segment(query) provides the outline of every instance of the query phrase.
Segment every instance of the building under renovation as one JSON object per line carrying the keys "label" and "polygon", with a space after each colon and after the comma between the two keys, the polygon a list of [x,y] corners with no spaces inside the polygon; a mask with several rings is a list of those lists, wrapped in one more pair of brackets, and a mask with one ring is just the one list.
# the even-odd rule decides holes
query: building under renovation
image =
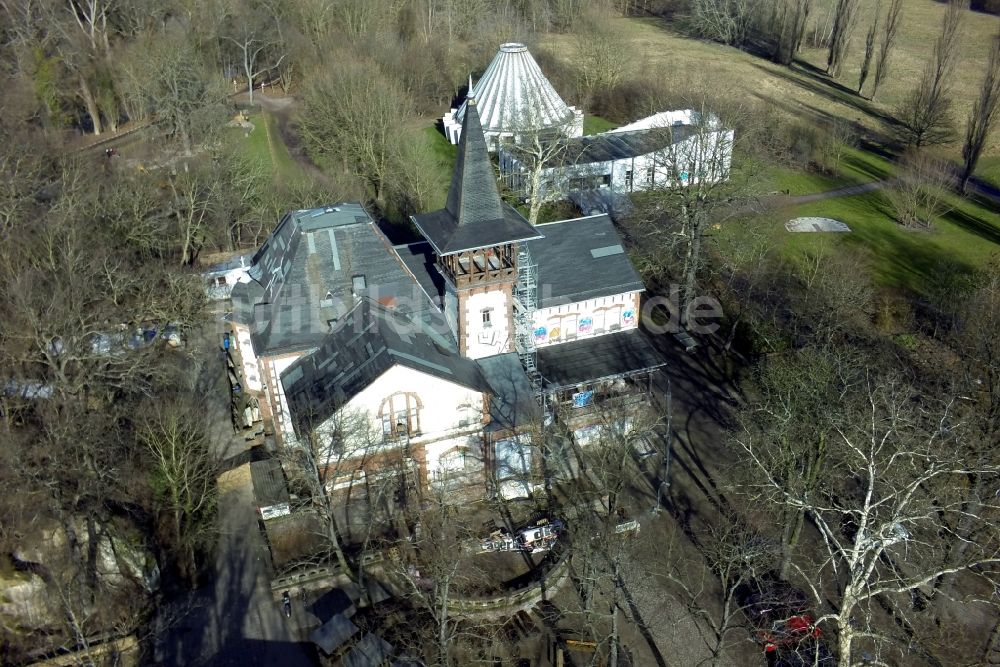
{"label": "building under renovation", "polygon": [[419,489],[431,487],[481,496],[496,493],[509,497],[527,494],[542,475],[538,433],[555,428],[585,446],[600,438],[603,428],[628,428],[625,413],[609,426],[601,402],[646,396],[652,374],[664,365],[639,327],[640,296],[645,289],[608,217],[600,215],[533,226],[500,198],[476,98],[470,97],[464,106],[457,160],[445,208],[412,217],[424,240],[393,247],[359,204],[343,204],[287,214],[253,257],[245,277],[233,290],[235,340],[246,374],[259,380],[246,386],[259,394],[279,447],[295,447],[308,440],[321,448],[323,464],[335,471],[334,490],[351,489],[354,497],[379,493],[402,478]]}
{"label": "building under renovation", "polygon": [[469,96],[458,109],[451,109],[442,119],[446,136],[452,144],[459,144],[469,98],[475,98],[488,150],[493,152],[504,142],[517,140],[520,135],[550,130],[555,134],[577,138],[583,134],[583,112],[566,104],[547,79],[525,45],[520,43],[506,43],[501,45],[499,51],[478,82],[473,85],[470,77]]}

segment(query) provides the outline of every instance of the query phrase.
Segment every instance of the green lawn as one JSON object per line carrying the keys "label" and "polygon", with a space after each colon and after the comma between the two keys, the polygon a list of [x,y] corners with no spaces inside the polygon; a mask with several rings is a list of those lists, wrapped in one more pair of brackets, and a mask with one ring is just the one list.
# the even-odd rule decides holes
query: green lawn
{"label": "green lawn", "polygon": [[439,181],[443,184],[443,190],[433,203],[431,210],[438,207],[443,207],[447,196],[447,190],[450,184],[457,154],[457,146],[451,144],[445,136],[439,131],[437,127],[432,125],[423,129],[420,135],[423,139],[427,147],[436,158],[437,166],[440,171]]}
{"label": "green lawn", "polygon": [[584,118],[583,129],[584,135],[589,135],[602,133],[616,128],[618,125],[599,116],[585,114]]}
{"label": "green lawn", "polygon": [[[776,230],[775,243],[783,244],[782,251],[789,260],[796,261],[808,251],[824,245],[858,249],[870,259],[877,284],[900,288],[918,294],[927,294],[944,269],[967,273],[981,268],[992,259],[1000,258],[1000,214],[986,203],[953,197],[953,210],[939,220],[931,231],[906,230],[895,222],[892,209],[882,192],[873,192],[851,197],[835,198],[792,207],[776,212],[769,226]],[[850,234],[786,233],[782,225],[789,219],[801,216],[817,216],[833,218],[845,222],[853,229]]]}
{"label": "green lawn", "polygon": [[887,178],[893,172],[894,166],[888,159],[871,151],[860,148],[849,148],[844,152],[836,169],[830,172],[810,171],[785,167],[767,167],[758,180],[757,191],[761,194],[785,193],[793,196],[819,193],[853,185],[866,183]]}
{"label": "green lawn", "polygon": [[1000,187],[1000,156],[988,156],[980,159],[975,172],[975,176],[991,184],[996,187]]}
{"label": "green lawn", "polygon": [[295,161],[282,139],[274,118],[266,112],[261,111],[249,115],[249,121],[255,128],[245,137],[245,131],[239,128],[232,128],[228,130],[233,138],[234,143],[242,153],[273,173],[276,181],[281,182],[301,177],[303,171]]}

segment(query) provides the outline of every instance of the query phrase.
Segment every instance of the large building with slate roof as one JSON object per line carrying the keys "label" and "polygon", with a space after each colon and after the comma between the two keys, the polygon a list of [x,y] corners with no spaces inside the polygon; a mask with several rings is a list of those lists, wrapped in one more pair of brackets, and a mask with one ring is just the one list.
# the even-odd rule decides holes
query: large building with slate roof
{"label": "large building with slate roof", "polygon": [[541,466],[532,436],[555,412],[580,442],[592,440],[604,417],[594,400],[647,391],[650,376],[664,364],[637,326],[642,284],[608,216],[599,215],[533,226],[500,198],[475,98],[466,102],[457,160],[445,208],[412,217],[424,241],[393,247],[358,203],[295,212],[285,216],[253,258],[246,278],[233,289],[235,341],[247,373],[256,372],[279,446],[293,446],[308,438],[322,445],[325,465],[334,468],[331,490],[352,489],[351,498],[363,497],[376,485],[400,483],[514,496],[527,494]]}
{"label": "large building with slate roof", "polygon": [[[605,189],[621,194],[633,192],[684,186],[703,180],[715,182],[729,177],[733,131],[725,128],[716,117],[703,117],[691,110],[660,113],[605,133],[561,140],[562,147],[543,169],[540,180],[544,198],[550,200],[569,197],[572,192]],[[500,163],[505,182],[512,189],[530,195],[530,167],[515,150],[501,148]]]}

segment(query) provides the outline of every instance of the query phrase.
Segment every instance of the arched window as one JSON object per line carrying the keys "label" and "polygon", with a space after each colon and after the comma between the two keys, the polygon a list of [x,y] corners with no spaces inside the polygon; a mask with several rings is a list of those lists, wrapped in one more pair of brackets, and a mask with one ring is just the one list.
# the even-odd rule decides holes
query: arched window
{"label": "arched window", "polygon": [[451,476],[461,473],[465,469],[467,453],[465,449],[456,447],[442,454],[438,461],[437,469],[433,471],[436,478],[441,479],[445,479]]}
{"label": "arched window", "polygon": [[420,431],[420,412],[422,405],[418,396],[411,392],[399,392],[390,396],[383,401],[379,411],[379,416],[382,427],[383,438],[387,440],[400,437],[418,435]]}

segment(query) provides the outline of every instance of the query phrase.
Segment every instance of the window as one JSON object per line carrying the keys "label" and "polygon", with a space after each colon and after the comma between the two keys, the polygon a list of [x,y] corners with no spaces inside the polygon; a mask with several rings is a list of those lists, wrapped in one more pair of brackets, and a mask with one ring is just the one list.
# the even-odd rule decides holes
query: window
{"label": "window", "polygon": [[481,311],[482,319],[482,323],[484,328],[491,328],[492,326],[491,317],[493,308],[486,308]]}
{"label": "window", "polygon": [[646,180],[647,184],[652,185],[654,181],[655,170],[653,165],[651,165],[646,168]]}
{"label": "window", "polygon": [[465,470],[466,462],[466,450],[456,448],[443,454],[438,461],[438,465],[435,476],[439,479],[443,479],[460,473]]}
{"label": "window", "polygon": [[571,315],[568,315],[562,318],[561,327],[562,325],[562,335],[567,340],[572,340],[576,338],[577,334],[577,317],[576,313]]}
{"label": "window", "polygon": [[383,439],[388,440],[408,436],[420,435],[420,425],[419,418],[422,405],[417,395],[409,392],[394,394],[383,401],[379,414],[382,427]]}
{"label": "window", "polygon": [[621,327],[622,305],[616,305],[606,309],[606,318],[605,323],[608,331],[618,331]]}
{"label": "window", "polygon": [[458,411],[459,419],[458,423],[460,427],[465,427],[480,422],[482,418],[481,410],[476,408],[473,404],[468,403],[464,403],[458,406]]}
{"label": "window", "polygon": [[605,333],[605,321],[606,309],[599,309],[594,312],[593,321],[593,330],[595,334]]}
{"label": "window", "polygon": [[633,186],[633,172],[630,168],[625,171],[624,182],[624,186],[626,190],[631,191]]}

